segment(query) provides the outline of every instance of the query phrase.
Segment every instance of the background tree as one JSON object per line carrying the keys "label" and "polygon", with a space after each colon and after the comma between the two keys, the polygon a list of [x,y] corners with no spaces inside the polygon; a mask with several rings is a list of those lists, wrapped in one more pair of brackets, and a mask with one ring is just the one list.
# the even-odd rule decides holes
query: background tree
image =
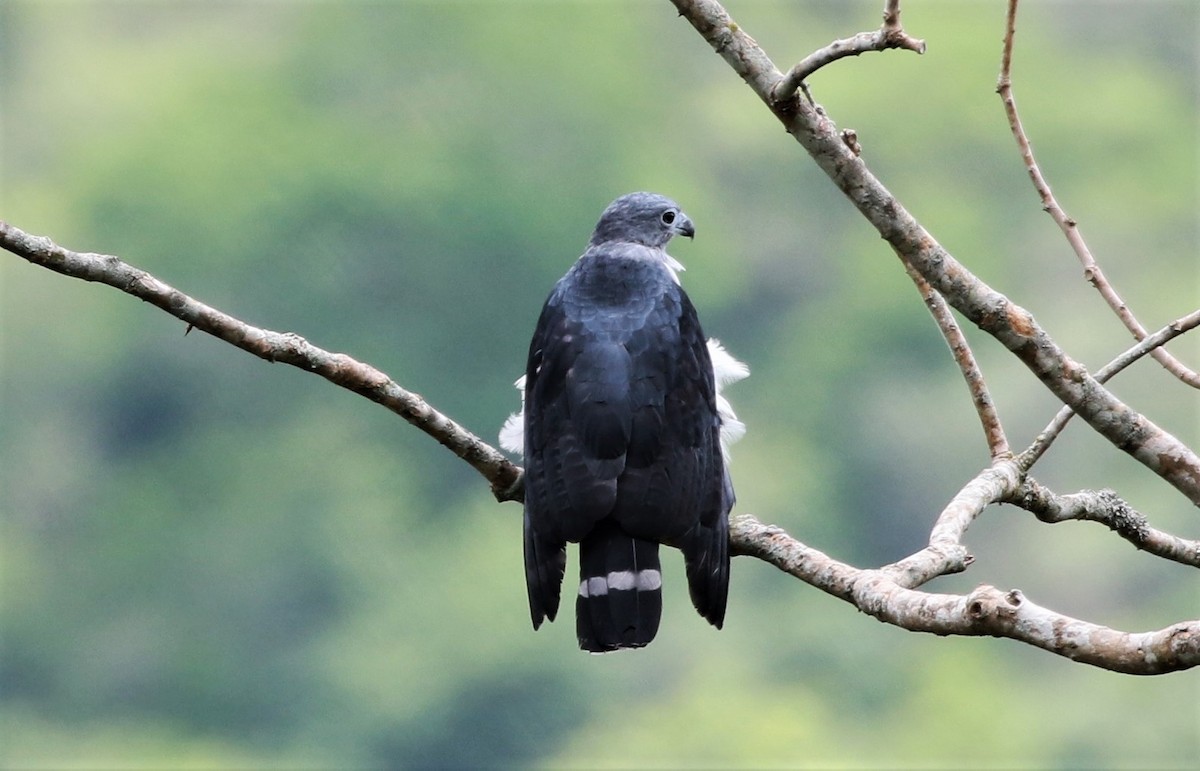
{"label": "background tree", "polygon": [[[679,196],[701,227],[685,279],[713,331],[756,368],[734,398],[753,432],[734,458],[742,510],[779,524],[848,565],[886,565],[921,549],[937,511],[989,461],[959,376],[894,264],[878,262],[879,242],[813,169],[779,163],[788,147],[762,109],[685,26],[649,9],[445,6],[364,9],[240,7],[201,19],[175,8],[82,6],[72,12],[7,5],[6,71],[22,74],[6,93],[5,115],[21,115],[5,145],[6,218],[65,243],[114,252],[216,306],[375,363],[487,437],[515,402],[509,387],[543,293],[580,247],[599,201],[638,186]],[[1159,726],[1165,740],[1126,759],[1186,763],[1196,747],[1194,684],[1176,677],[1142,682],[1057,661],[1011,643],[923,638],[871,625],[747,560],[737,560],[729,630],[715,636],[681,622],[641,659],[574,657],[569,630],[548,641],[526,633],[514,519],[498,516],[470,470],[355,400],[334,400],[319,382],[237,357],[204,335],[163,335],[161,320],[129,314],[128,302],[6,264],[5,349],[5,730],[11,757],[193,757],[224,762],[357,758],[362,762],[599,761],[962,761],[961,749],[1000,759],[1081,763],[1117,757],[1121,710],[1083,711],[1109,699]],[[931,53],[861,57],[821,71],[811,85],[831,117],[857,128],[864,155],[945,245],[1014,297],[1080,361],[1105,363],[1127,346],[1069,262],[1063,244],[1034,205],[992,85],[1002,20],[995,8],[943,6],[905,13]],[[1108,185],[1086,161],[1053,175],[1096,254],[1154,254],[1104,266],[1153,330],[1195,304],[1194,164],[1163,153],[1154,136],[1185,136],[1194,117],[1194,50],[1168,44],[1196,11],[1169,3],[1116,21],[1121,44],[1099,57],[1061,42],[1108,28],[1069,5],[1034,12],[1020,63],[1040,79],[1018,87],[1042,160],[1080,158],[1082,109]],[[1146,557],[1095,525],[1050,527],[992,508],[970,530],[971,570],[937,580],[937,591],[967,594],[979,581],[1020,588],[1043,604],[1117,628],[1154,628],[1195,614],[1195,570]],[[1192,506],[1083,426],[1070,428],[1037,467],[1051,489],[1113,486],[1162,532],[1195,532]],[[859,26],[838,7],[749,6],[738,18],[770,50],[812,49]],[[998,345],[975,344],[1010,437],[1033,437],[1056,408],[1044,389]],[[1118,380],[1123,398],[1194,445],[1194,395],[1143,362]],[[1063,112],[1061,72],[1088,100]],[[544,45],[512,50],[533,29]]]}

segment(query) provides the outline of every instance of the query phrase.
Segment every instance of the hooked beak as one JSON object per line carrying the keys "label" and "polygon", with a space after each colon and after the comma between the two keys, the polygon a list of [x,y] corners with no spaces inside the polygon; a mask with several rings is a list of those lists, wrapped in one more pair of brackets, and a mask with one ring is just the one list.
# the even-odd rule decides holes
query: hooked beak
{"label": "hooked beak", "polygon": [[691,220],[685,215],[681,214],[676,221],[673,228],[677,234],[693,239],[695,234],[695,227]]}

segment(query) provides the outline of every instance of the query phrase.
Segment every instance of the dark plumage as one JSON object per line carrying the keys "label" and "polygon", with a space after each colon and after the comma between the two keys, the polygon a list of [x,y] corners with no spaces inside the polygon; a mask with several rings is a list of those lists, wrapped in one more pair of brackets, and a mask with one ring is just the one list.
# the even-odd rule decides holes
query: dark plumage
{"label": "dark plumage", "polygon": [[655,194],[635,193],[618,198],[603,213],[583,255],[557,284],[543,307],[529,350],[524,417],[525,495],[524,540],[527,587],[534,628],[557,614],[568,542],[580,542],[580,582],[576,606],[578,639],[582,649],[597,652],[647,645],[657,632],[662,605],[659,543],[679,548],[684,554],[691,599],[700,614],[718,628],[723,624],[729,579],[728,514],[735,498],[723,461],[713,364],[694,308],[674,274],[680,266],[663,249],[674,235],[694,236],[694,225],[673,201]]}

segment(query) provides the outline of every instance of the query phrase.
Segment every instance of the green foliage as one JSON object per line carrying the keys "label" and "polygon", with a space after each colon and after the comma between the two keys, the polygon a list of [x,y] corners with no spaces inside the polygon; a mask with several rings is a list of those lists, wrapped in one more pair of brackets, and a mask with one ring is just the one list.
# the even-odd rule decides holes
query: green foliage
{"label": "green foliage", "polygon": [[[1134,680],[1071,664],[1005,641],[926,638],[883,626],[759,563],[737,559],[727,629],[715,633],[689,609],[679,561],[667,557],[666,615],[659,641],[637,654],[589,657],[575,651],[570,614],[533,635],[524,599],[517,506],[496,506],[473,471],[393,416],[320,380],[248,357],[114,291],[70,280],[0,257],[0,693],[0,764],[7,766],[749,766],[1188,765],[1200,752],[1194,677]],[[897,261],[730,71],[665,3],[43,4],[22,0],[2,5],[4,219],[73,248],[115,253],[217,308],[370,362],[486,438],[518,404],[513,388],[541,300],[580,250],[600,208],[619,193],[648,188],[677,197],[698,224],[698,240],[673,247],[707,328],[754,370],[730,395],[751,431],[734,455],[739,507],[857,565],[891,561],[920,546],[938,509],[987,459],[961,379]],[[1154,327],[1196,307],[1196,7],[1163,1],[1136,12],[1063,3],[1021,10],[1017,95],[1044,169],[1128,302]],[[1064,346],[1095,368],[1126,345],[1030,189],[994,93],[1003,10],[996,4],[906,4],[905,25],[930,44],[926,57],[891,51],[834,64],[809,83],[834,120],[857,130],[871,166],[955,255],[1039,317]],[[1003,507],[987,513],[967,539],[979,562],[936,588],[958,592],[981,582],[1019,586],[1038,602],[1130,629],[1153,629],[1195,612],[1196,576],[1142,556],[1097,527],[1045,526]],[[1164,527],[1196,536],[1194,516],[1140,468],[1075,426],[1038,471],[1061,490],[1113,485]],[[877,20],[878,4],[756,3],[730,9],[783,65]],[[1029,440],[1055,405],[1007,354],[972,333],[1014,444]],[[1164,399],[1175,387],[1151,364],[1119,380],[1118,392],[1196,446],[1194,403]],[[1193,339],[1176,350],[1200,362]]]}

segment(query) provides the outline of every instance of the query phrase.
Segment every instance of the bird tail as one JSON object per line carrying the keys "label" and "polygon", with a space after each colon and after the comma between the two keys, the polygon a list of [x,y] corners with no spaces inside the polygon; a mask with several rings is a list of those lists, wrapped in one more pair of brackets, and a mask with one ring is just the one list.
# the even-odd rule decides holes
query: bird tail
{"label": "bird tail", "polygon": [[580,584],[576,605],[577,637],[581,649],[597,653],[621,649],[643,647],[653,640],[658,629],[662,611],[661,577],[658,543],[634,538],[627,535],[613,522],[601,522],[580,544]]}
{"label": "bird tail", "polygon": [[[711,526],[697,525],[680,547],[683,552],[688,580],[690,596],[696,611],[719,630],[723,624],[727,604],[730,564],[728,521],[727,514],[720,514]],[[732,502],[732,489],[726,481],[726,494]]]}

